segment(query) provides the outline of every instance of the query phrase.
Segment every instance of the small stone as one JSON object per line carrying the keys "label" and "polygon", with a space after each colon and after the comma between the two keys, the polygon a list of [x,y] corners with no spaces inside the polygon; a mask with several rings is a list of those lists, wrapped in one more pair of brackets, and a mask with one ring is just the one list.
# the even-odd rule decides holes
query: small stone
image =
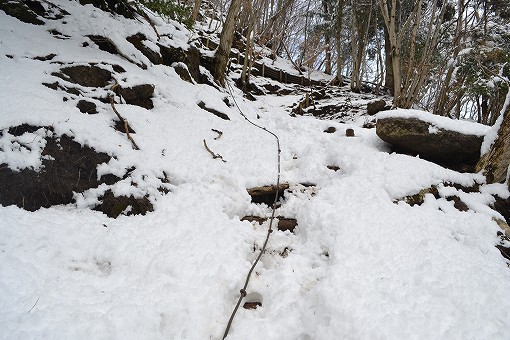
{"label": "small stone", "polygon": [[346,129],[346,136],[349,137],[353,137],[355,136],[354,129],[350,128]]}
{"label": "small stone", "polygon": [[334,127],[329,127],[325,130],[324,131],[324,132],[329,133],[334,133],[336,132],[336,128]]}

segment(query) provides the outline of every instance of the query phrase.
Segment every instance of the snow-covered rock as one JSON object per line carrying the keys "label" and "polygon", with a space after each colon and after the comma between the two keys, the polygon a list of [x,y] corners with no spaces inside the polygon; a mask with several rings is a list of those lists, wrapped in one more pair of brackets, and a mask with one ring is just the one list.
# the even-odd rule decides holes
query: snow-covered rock
{"label": "snow-covered rock", "polygon": [[480,157],[480,148],[483,141],[483,137],[488,128],[480,124],[464,121],[454,121],[445,117],[436,116],[424,111],[399,109],[381,112],[377,116],[376,134],[383,140],[391,144],[400,152],[416,154],[425,159],[450,167],[459,169],[459,165],[474,166]]}

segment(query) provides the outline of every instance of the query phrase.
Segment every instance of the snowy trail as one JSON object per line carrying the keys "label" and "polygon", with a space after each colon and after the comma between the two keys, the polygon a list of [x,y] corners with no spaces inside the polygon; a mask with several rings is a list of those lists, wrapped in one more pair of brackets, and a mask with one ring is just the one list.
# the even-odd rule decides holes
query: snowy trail
{"label": "snowy trail", "polygon": [[[127,168],[136,167],[129,177],[110,187],[119,194],[149,195],[156,209],[144,216],[119,216],[116,220],[91,209],[106,186],[75,195],[77,203],[29,212],[13,206],[0,207],[0,339],[220,339],[247,273],[265,239],[267,224],[255,225],[240,218],[250,215],[269,217],[272,211],[264,204],[252,204],[247,188],[275,183],[276,145],[272,137],[252,126],[225,102],[226,91],[183,81],[170,66],[154,65],[145,70],[93,46],[83,47],[85,34],[101,34],[114,38],[120,49],[139,62],[149,63],[124,37],[141,32],[155,40],[152,28],[73,2],[59,4],[70,13],[67,24],[51,20],[42,28],[20,22],[0,11],[0,75],[1,79],[0,138],[2,148],[30,139],[38,143],[22,156],[14,148],[1,152],[1,162],[12,168],[37,166],[44,145],[34,132],[10,139],[7,128],[24,123],[55,127],[55,135],[70,134],[78,141],[117,158],[100,166],[100,172],[124,175]],[[240,309],[227,339],[325,340],[330,339],[507,339],[510,326],[510,269],[496,248],[498,227],[492,218],[500,215],[487,206],[494,201],[491,193],[509,194],[503,185],[486,186],[481,175],[459,173],[415,157],[390,153],[387,145],[378,138],[373,130],[360,128],[356,119],[351,125],[308,117],[290,117],[288,109],[300,96],[261,96],[251,103],[235,88],[235,97],[246,116],[280,136],[282,153],[282,181],[291,184],[276,215],[297,219],[295,233],[275,231],[246,291],[261,298],[262,306],[254,310]],[[41,82],[52,82],[61,62],[118,64],[127,71],[120,79],[125,85],[155,84],[154,109],[148,110],[129,104],[116,105],[136,131],[135,138],[142,151],[133,151],[125,136],[111,128],[114,115],[109,105],[97,101],[98,115],[82,114],[74,105],[81,98],[44,87]],[[186,47],[190,32],[178,24],[160,21],[157,26],[173,45]],[[433,185],[439,187],[439,199],[429,194],[421,206],[395,201]],[[443,184],[449,182],[468,187],[476,183],[482,184],[479,193],[465,193]],[[446,197],[453,194],[460,195],[470,210],[460,213]],[[164,196],[157,190],[162,173],[168,174],[170,192]],[[197,106],[200,102],[229,116],[230,120],[221,119]],[[32,57],[58,52],[52,62],[33,61]],[[204,141],[228,162],[212,158],[203,145]],[[47,30],[56,28],[69,39],[56,39]],[[82,89],[89,99],[104,90]],[[345,137],[345,129],[354,128],[356,137]],[[335,134],[323,133],[330,126],[337,128]],[[315,184],[308,188],[299,183]]]}

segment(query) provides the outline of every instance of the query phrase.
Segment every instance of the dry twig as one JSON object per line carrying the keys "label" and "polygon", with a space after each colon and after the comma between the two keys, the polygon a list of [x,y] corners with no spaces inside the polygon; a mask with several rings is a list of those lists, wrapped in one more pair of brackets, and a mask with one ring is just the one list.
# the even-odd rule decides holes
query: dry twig
{"label": "dry twig", "polygon": [[218,134],[218,136],[214,138],[214,140],[218,140],[220,137],[221,139],[221,137],[223,133],[222,131],[215,129],[211,129],[212,131]]}
{"label": "dry twig", "polygon": [[224,162],[226,162],[220,154],[217,154],[212,151],[208,146],[204,138],[203,142],[204,146],[209,153],[210,153],[214,160],[215,159],[220,159]]}
{"label": "dry twig", "polygon": [[124,124],[124,129],[128,139],[132,142],[132,147],[136,150],[140,150],[140,149],[132,137],[129,132],[130,127],[129,126],[128,120],[122,117],[115,107],[114,96],[113,94],[110,94],[109,98],[113,110],[121,122],[122,121]]}

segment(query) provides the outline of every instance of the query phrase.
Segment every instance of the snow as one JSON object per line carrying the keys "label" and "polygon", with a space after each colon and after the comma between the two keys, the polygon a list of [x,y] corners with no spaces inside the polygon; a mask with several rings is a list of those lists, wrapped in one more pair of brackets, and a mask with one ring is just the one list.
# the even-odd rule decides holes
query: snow
{"label": "snow", "polygon": [[489,129],[487,126],[470,121],[460,120],[453,120],[449,118],[432,114],[426,111],[411,109],[397,109],[384,111],[377,114],[377,119],[392,118],[414,118],[432,124],[431,128],[429,128],[429,133],[437,133],[438,129],[442,129],[454,131],[464,134],[469,134],[477,136],[485,136]]}
{"label": "snow", "polygon": [[[116,17],[76,2],[57,2],[72,15],[61,21],[47,20],[43,28],[25,24],[0,12],[1,105],[0,112],[0,161],[13,169],[38,168],[43,145],[42,130],[12,138],[5,129],[24,123],[54,127],[54,135],[70,134],[79,142],[116,157],[109,162],[98,166],[98,173],[123,175],[131,166],[136,168],[124,181],[75,194],[76,203],[28,212],[13,206],[0,208],[0,339],[220,339],[250,267],[264,241],[268,223],[257,227],[239,218],[248,215],[270,216],[269,207],[251,203],[246,188],[275,183],[277,163],[275,138],[245,121],[238,111],[222,102],[230,92],[182,81],[171,67],[151,64],[124,39],[140,31],[155,42],[155,34],[147,24]],[[484,185],[483,175],[455,172],[418,158],[392,153],[372,130],[352,124],[318,120],[312,117],[290,117],[286,110],[297,96],[261,96],[254,102],[245,100],[236,88],[233,95],[247,117],[278,135],[282,146],[282,180],[292,185],[276,215],[298,219],[295,233],[275,231],[247,289],[249,294],[262,296],[262,306],[253,311],[240,308],[227,339],[438,339],[508,339],[510,324],[510,269],[496,248],[498,225],[491,219],[500,215],[489,208],[495,194],[508,198],[508,189],[502,185]],[[62,66],[54,62],[119,64],[127,71],[117,79],[128,85],[155,84],[154,110],[123,104],[115,105],[136,132],[133,136],[141,150],[134,151],[125,135],[111,128],[115,116],[109,105],[97,101],[98,115],[81,114],[75,106],[80,98],[44,87],[41,83],[57,81],[51,74]],[[119,216],[116,220],[89,209],[108,188],[119,194],[149,195],[156,210],[144,216]],[[377,116],[416,116],[439,127],[483,136],[488,130],[476,124],[437,117],[416,111],[397,110]],[[150,66],[145,70],[93,46],[81,47],[87,33],[109,36],[127,56]],[[190,32],[176,23],[157,22],[157,29],[170,34],[171,45],[186,47]],[[399,199],[434,185],[439,187],[439,199],[429,194],[422,205],[410,206]],[[480,193],[465,193],[442,183],[481,184]],[[197,107],[199,101],[230,116],[227,122]],[[446,197],[457,194],[471,209],[460,213]],[[168,195],[158,192],[163,172],[169,176]],[[54,27],[71,38],[58,40],[46,31]],[[213,159],[203,146],[204,138],[211,149],[228,162]],[[58,53],[52,62],[35,61],[31,57]],[[356,137],[344,137],[346,128],[354,128]],[[81,88],[87,98],[97,95],[89,88]],[[322,131],[332,125],[338,132],[329,135]],[[317,184],[309,189],[299,184],[307,182]],[[224,132],[220,139],[212,129]],[[326,166],[339,166],[338,172]],[[279,256],[287,248],[288,256]]]}

